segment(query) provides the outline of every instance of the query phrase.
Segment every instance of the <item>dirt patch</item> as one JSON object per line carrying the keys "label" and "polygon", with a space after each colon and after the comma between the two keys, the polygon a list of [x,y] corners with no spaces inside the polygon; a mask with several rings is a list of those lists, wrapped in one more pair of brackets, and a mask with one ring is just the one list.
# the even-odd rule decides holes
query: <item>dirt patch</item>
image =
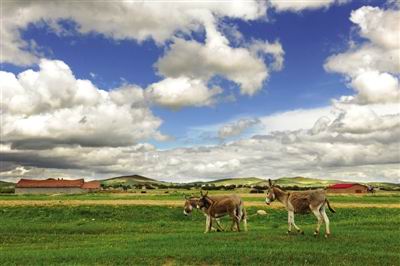
{"label": "dirt patch", "polygon": [[[139,200],[0,200],[0,206],[44,206],[65,205],[69,206],[92,205],[131,205],[164,206],[169,206],[178,207],[183,206],[184,202],[181,200],[144,200]],[[400,208],[400,204],[372,203],[331,203],[334,208]],[[284,207],[280,204],[273,204],[268,206],[263,202],[246,202],[244,206],[251,207],[263,207],[275,209]]]}

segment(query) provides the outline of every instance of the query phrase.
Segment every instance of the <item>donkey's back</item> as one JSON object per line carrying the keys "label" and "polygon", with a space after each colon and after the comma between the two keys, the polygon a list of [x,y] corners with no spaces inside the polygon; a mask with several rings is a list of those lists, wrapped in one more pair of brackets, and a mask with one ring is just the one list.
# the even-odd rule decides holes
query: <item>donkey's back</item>
{"label": "donkey's back", "polygon": [[318,190],[298,191],[294,192],[290,192],[289,196],[288,197],[288,207],[287,205],[288,210],[293,211],[296,213],[302,214],[309,213],[311,212],[313,207],[316,207],[321,206],[325,203],[326,199],[326,195],[325,190],[320,189]]}

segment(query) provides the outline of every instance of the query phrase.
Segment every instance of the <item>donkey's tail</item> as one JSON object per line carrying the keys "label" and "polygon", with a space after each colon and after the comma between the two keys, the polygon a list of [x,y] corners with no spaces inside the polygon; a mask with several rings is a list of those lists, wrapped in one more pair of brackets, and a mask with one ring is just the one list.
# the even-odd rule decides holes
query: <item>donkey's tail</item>
{"label": "donkey's tail", "polygon": [[329,202],[328,199],[325,199],[325,203],[326,202],[329,209],[332,213],[336,213],[336,211],[331,207]]}

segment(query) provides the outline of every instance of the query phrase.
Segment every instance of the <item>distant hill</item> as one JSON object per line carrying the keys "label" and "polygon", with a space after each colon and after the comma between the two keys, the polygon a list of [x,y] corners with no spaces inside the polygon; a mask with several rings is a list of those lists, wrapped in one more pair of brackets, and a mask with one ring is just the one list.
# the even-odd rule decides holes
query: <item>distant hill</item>
{"label": "distant hill", "polygon": [[312,178],[302,177],[283,177],[276,180],[275,181],[278,185],[285,186],[289,186],[310,187],[323,187],[338,183],[345,183],[345,182],[338,180],[328,180]]}
{"label": "distant hill", "polygon": [[243,178],[230,178],[214,180],[215,181],[204,182],[207,184],[213,184],[217,186],[220,185],[253,185],[257,184],[261,182],[265,182],[266,180],[260,178],[254,177],[247,177]]}
{"label": "distant hill", "polygon": [[[302,177],[284,177],[273,180],[274,183],[280,186],[287,187],[291,187],[295,186],[300,187],[325,187],[333,184],[340,183],[353,183],[350,181],[345,181],[330,179],[329,180],[313,178]],[[263,186],[268,185],[268,179],[264,179],[255,177],[248,177],[244,178],[232,178],[222,179],[205,182],[194,182],[191,184],[213,184],[217,186],[226,185],[240,185],[259,186]],[[366,183],[360,182],[360,183],[382,188],[400,188],[400,184],[396,184],[379,182],[374,182]]]}
{"label": "distant hill", "polygon": [[[272,181],[276,184],[282,186],[288,186],[311,187],[321,187],[336,183],[343,183],[342,181],[336,180],[327,180],[317,179],[302,177],[283,177]],[[215,180],[207,182],[201,182],[204,184],[213,184],[217,186],[220,185],[238,185],[263,186],[268,185],[268,181],[269,180],[255,177],[247,177],[245,178],[231,178]],[[199,181],[195,183],[200,183]]]}
{"label": "distant hill", "polygon": [[[224,186],[231,185],[262,186],[268,185],[268,179],[266,179],[255,177],[231,178],[220,179],[209,181],[201,181],[185,183],[181,184],[177,183],[160,181],[139,175],[129,175],[125,176],[120,176],[107,179],[101,180],[102,184],[107,186],[120,185],[152,185],[157,187],[157,185],[184,187],[185,186],[198,186],[207,185]],[[314,178],[310,178],[298,176],[299,177],[284,177],[274,180],[275,184],[284,187],[292,187],[296,186],[302,188],[306,187],[310,188],[317,187],[325,187],[337,183],[351,183],[351,181],[344,181],[331,179],[327,180]],[[400,190],[400,184],[396,184],[380,182],[373,182],[367,183],[359,182],[364,184],[371,185],[375,187],[384,188],[391,190]],[[3,183],[8,183],[0,180],[0,188]]]}
{"label": "distant hill", "polygon": [[132,185],[143,184],[141,185],[150,184],[170,184],[165,182],[138,175],[131,175],[129,176],[122,176],[101,180],[101,182],[105,185],[113,185],[117,184],[128,185]]}

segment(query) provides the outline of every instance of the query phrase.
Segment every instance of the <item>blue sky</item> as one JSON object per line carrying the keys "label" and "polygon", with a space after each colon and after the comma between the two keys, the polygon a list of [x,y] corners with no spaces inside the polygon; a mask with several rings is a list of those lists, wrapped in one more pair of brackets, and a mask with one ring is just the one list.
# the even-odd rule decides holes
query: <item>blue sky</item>
{"label": "blue sky", "polygon": [[[177,138],[185,137],[191,127],[222,123],[243,116],[260,116],[283,111],[304,108],[313,108],[329,105],[331,99],[350,93],[344,84],[342,76],[326,72],[323,67],[325,61],[331,53],[343,51],[347,48],[353,25],[347,18],[351,11],[364,5],[364,1],[353,1],[353,2],[323,10],[306,10],[301,13],[286,12],[280,13],[270,12],[270,17],[263,21],[244,22],[237,19],[227,19],[226,22],[236,25],[246,40],[257,39],[274,41],[279,39],[285,51],[284,70],[273,73],[260,92],[253,96],[240,95],[232,82],[222,82],[222,86],[229,88],[226,93],[233,92],[237,99],[233,102],[224,102],[212,107],[188,107],[178,111],[156,106],[152,108],[155,114],[163,119],[162,132]],[[97,33],[85,35],[79,34],[69,34],[60,37],[45,25],[32,25],[23,31],[23,38],[33,40],[42,47],[46,57],[61,60],[69,65],[77,78],[90,80],[100,88],[107,90],[115,88],[124,83],[133,83],[144,87],[161,79],[157,74],[153,65],[164,52],[165,47],[160,47],[150,40],[140,43],[129,40],[111,40]],[[63,21],[63,26],[73,29],[77,24],[70,21]],[[382,5],[383,1],[369,1],[375,5]],[[160,142],[160,146],[174,146],[174,144]],[[4,66],[4,70],[16,71],[13,67]],[[205,38],[201,33],[199,39]],[[93,78],[90,73],[96,74]]]}
{"label": "blue sky", "polygon": [[[222,11],[215,6],[191,10],[171,8],[183,19],[171,18],[171,25],[162,17],[145,26],[147,17],[137,19],[138,25],[130,21],[135,15],[125,19],[118,14],[108,20],[101,13],[102,6],[94,7],[90,14],[53,2],[48,7],[55,15],[42,13],[40,4],[20,6],[10,4],[8,14],[23,9],[32,17],[20,18],[13,22],[6,20],[5,28],[14,50],[3,49],[1,70],[16,75],[30,69],[44,74],[44,65],[38,62],[43,59],[49,60],[49,68],[55,67],[54,62],[62,61],[74,76],[67,79],[89,80],[97,90],[118,91],[120,87],[135,87],[151,101],[143,103],[136,99],[131,104],[146,105],[136,111],[148,114],[143,118],[132,115],[129,127],[114,135],[113,128],[109,129],[109,136],[90,125],[95,137],[115,139],[122,141],[95,141],[88,147],[131,147],[147,143],[160,152],[182,148],[216,146],[251,138],[255,135],[269,134],[276,129],[298,130],[313,126],[319,116],[329,116],[327,112],[338,107],[331,101],[342,101],[342,96],[359,97],[360,106],[366,106],[362,100],[364,87],[355,82],[359,74],[350,73],[352,69],[343,71],[340,65],[329,58],[342,54],[347,56],[351,51],[363,51],[363,45],[380,46],[373,32],[363,31],[364,21],[350,18],[355,11],[366,17],[375,12],[394,12],[395,16],[398,8],[393,1],[343,1],[327,0],[314,7],[312,2],[299,1],[300,5],[286,6],[271,0],[267,8],[259,2],[244,3],[244,10]],[[182,67],[183,62],[171,56],[181,39],[181,50],[195,43],[205,54],[210,51],[206,39],[209,35],[219,41],[223,38],[229,39],[228,45],[222,41],[219,45],[233,55],[242,48],[249,60],[262,60],[260,66],[245,77],[245,82],[252,82],[252,76],[260,73],[260,68],[265,67],[268,75],[255,89],[255,93],[248,93],[245,83],[240,84],[234,80],[242,80],[239,69],[244,66],[238,63],[233,70],[223,64],[217,66],[201,62]],[[173,96],[165,94],[168,87],[160,86],[167,80],[178,82],[178,77],[190,77],[186,81],[202,90],[204,101],[190,101],[196,91],[194,87],[182,92],[182,100],[173,108],[163,100],[174,100]],[[80,142],[76,132],[70,136],[50,141],[59,145],[72,142],[79,147],[86,147],[87,140]],[[23,142],[42,138],[50,129],[42,128],[27,136],[21,133],[21,139],[9,141]],[[259,41],[265,49],[272,49],[272,42],[281,47],[283,52],[257,52],[253,47]],[[382,104],[382,100],[372,100],[370,109],[382,116],[392,112],[375,104]],[[389,76],[397,80],[398,72],[385,69],[369,69]],[[115,3],[126,9],[126,13],[135,12],[135,3]],[[283,57],[282,69],[273,70],[274,56]],[[144,14],[151,9],[163,8],[161,4],[153,3],[139,12]],[[296,124],[289,117],[304,119],[304,128],[290,126]],[[130,136],[127,131],[137,127],[140,137]],[[249,5],[258,5],[265,10],[258,13]],[[118,110],[116,121],[124,120],[121,114],[124,110]],[[87,121],[86,113],[80,113],[79,121]],[[193,10],[202,14],[199,18],[191,17]],[[24,167],[24,165],[14,161],[10,167]],[[239,41],[235,41],[230,33],[240,34]],[[40,85],[32,85],[31,90],[41,91]],[[144,121],[138,128],[135,124],[136,118]],[[282,127],[270,123],[282,119]],[[38,113],[25,113],[25,117],[39,115]],[[68,104],[60,109],[79,107]],[[115,102],[112,108],[119,108],[120,102]],[[343,60],[343,67],[353,59]],[[44,110],[43,103],[34,110]],[[68,15],[60,15],[64,7]],[[232,58],[220,58],[229,63]],[[56,117],[57,112],[52,109],[50,113]],[[330,117],[331,127],[336,117]],[[70,171],[82,171],[82,166]],[[122,96],[129,98],[133,91]],[[35,168],[34,162],[25,165]],[[193,55],[203,52],[192,50]],[[231,157],[227,162],[236,164]],[[163,67],[156,63],[167,62]],[[230,3],[224,3],[227,10]],[[224,178],[232,173],[226,172]],[[214,67],[219,70],[208,70]]]}

